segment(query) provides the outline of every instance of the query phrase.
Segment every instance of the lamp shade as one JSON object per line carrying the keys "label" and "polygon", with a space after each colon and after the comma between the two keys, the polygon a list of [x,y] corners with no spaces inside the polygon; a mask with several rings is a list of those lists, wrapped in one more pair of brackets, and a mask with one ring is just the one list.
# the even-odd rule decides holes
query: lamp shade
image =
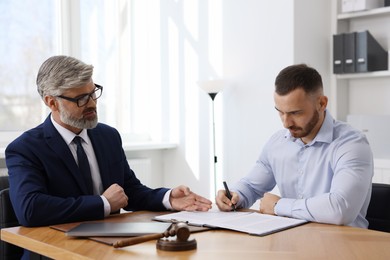
{"label": "lamp shade", "polygon": [[206,81],[202,81],[198,82],[199,87],[207,93],[208,93],[213,100],[217,94],[219,92],[224,88],[224,84],[225,84],[223,80],[208,80]]}

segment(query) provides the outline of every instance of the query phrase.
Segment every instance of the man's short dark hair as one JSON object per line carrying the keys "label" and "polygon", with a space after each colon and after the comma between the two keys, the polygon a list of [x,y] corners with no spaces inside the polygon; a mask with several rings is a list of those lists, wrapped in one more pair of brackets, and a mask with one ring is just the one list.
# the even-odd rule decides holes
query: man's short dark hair
{"label": "man's short dark hair", "polygon": [[280,71],[278,75],[275,80],[275,91],[277,94],[282,96],[287,94],[296,89],[301,88],[308,94],[315,93],[319,90],[323,90],[323,85],[321,75],[315,69],[310,67],[305,64],[298,64],[289,66]]}

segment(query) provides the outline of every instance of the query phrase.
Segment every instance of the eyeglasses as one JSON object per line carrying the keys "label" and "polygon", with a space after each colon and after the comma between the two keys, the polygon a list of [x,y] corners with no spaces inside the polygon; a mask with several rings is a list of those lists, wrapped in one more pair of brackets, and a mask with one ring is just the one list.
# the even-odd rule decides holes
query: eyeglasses
{"label": "eyeglasses", "polygon": [[72,98],[60,95],[56,97],[58,97],[69,101],[76,103],[78,107],[82,107],[86,105],[89,101],[91,97],[93,100],[97,100],[102,94],[103,88],[104,87],[97,84],[95,84],[96,89],[92,92],[91,93],[82,95],[76,98]]}

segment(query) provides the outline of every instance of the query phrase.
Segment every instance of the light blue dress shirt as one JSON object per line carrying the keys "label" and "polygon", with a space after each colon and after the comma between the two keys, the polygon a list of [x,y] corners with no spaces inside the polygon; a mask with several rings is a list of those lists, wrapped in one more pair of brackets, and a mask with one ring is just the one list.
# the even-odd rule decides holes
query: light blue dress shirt
{"label": "light blue dress shirt", "polygon": [[274,134],[266,144],[258,160],[248,175],[232,186],[232,190],[238,193],[240,197],[238,207],[249,207],[266,192],[272,191],[276,184],[280,192],[281,198],[275,207],[275,213],[280,216],[291,217],[310,221],[367,228],[369,223],[365,218],[371,195],[371,188],[373,172],[373,157],[371,149],[364,134],[343,122],[337,121],[326,110],[326,116],[319,132],[311,143],[305,144],[298,138],[293,138],[287,129],[281,130]]}

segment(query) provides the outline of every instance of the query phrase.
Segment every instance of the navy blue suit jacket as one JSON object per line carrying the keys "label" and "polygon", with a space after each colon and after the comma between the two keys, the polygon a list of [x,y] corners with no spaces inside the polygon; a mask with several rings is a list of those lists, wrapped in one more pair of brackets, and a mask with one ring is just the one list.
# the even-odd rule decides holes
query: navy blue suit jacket
{"label": "navy blue suit jacket", "polygon": [[[10,144],[5,151],[10,183],[10,193],[11,201],[20,224],[26,226],[40,226],[71,222],[100,219],[104,219],[104,208],[102,200],[98,195],[88,195],[77,165],[67,144],[55,128],[49,116],[42,124],[24,133]],[[166,209],[162,203],[163,197],[167,188],[151,189],[141,184],[129,166],[122,145],[121,138],[117,130],[104,124],[99,123],[96,128],[88,130],[88,134],[92,143],[99,167],[104,191],[111,185],[116,183],[123,187],[129,199],[129,203],[125,210],[146,210],[161,211]]]}

